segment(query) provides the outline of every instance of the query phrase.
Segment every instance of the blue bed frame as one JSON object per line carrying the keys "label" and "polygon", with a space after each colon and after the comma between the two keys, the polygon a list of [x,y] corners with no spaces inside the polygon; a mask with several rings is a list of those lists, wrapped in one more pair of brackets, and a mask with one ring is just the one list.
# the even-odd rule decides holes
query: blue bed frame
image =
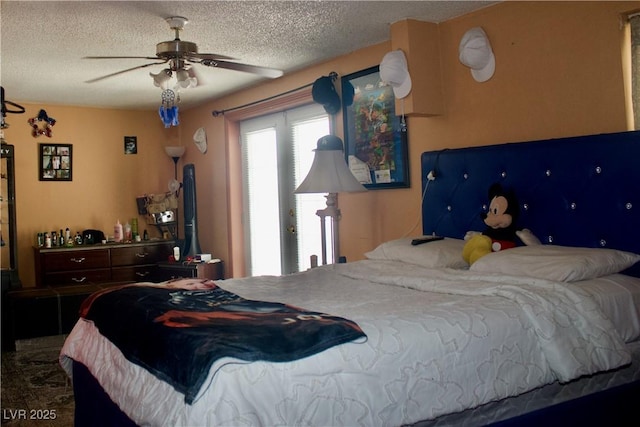
{"label": "blue bed frame", "polygon": [[[515,190],[520,208],[519,228],[528,228],[545,244],[571,246],[611,248],[640,253],[640,131],[634,131],[446,150],[423,153],[421,157],[422,187],[424,196],[422,208],[424,233],[463,239],[468,230],[481,231],[485,229],[481,214],[486,211],[489,203],[487,192],[490,185],[496,182]],[[631,425],[629,420],[637,417],[635,408],[640,391],[640,380],[628,384],[519,416],[496,424],[501,427],[585,425]],[[640,277],[640,262],[624,273]],[[429,181],[426,176],[432,171],[436,180]]]}
{"label": "blue bed frame", "polygon": [[[514,190],[520,205],[519,228],[528,228],[544,243],[557,245],[612,248],[640,253],[640,131],[625,132],[437,151],[423,153],[421,159],[423,192],[428,182],[422,208],[424,233],[461,238],[470,230],[483,231],[485,227],[480,214],[486,211],[489,202],[487,192],[490,185],[497,182]],[[430,171],[434,171],[436,179],[430,182],[425,178]]]}

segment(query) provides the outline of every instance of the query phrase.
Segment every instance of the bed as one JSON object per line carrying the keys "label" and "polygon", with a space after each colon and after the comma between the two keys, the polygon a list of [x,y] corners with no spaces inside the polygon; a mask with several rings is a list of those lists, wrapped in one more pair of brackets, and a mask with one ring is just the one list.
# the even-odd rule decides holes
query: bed
{"label": "bed", "polygon": [[[627,419],[640,392],[640,220],[640,171],[634,166],[640,156],[640,131],[422,153],[423,234],[442,236],[446,239],[412,247],[410,238],[387,241],[368,253],[366,260],[320,267],[283,277],[264,276],[204,283],[195,281],[139,285],[92,297],[61,351],[60,363],[74,381],[77,425],[214,425],[219,426],[332,425],[397,426],[522,425],[559,424],[582,419],[583,424]],[[329,343],[314,350],[288,342],[301,356],[290,360],[270,353],[292,334],[275,330],[257,356],[226,353],[208,362],[192,384],[175,383],[187,374],[160,371],[139,352],[171,358],[204,357],[203,346],[170,348],[152,332],[133,334],[132,318],[140,315],[137,302],[151,298],[142,292],[172,293],[171,286],[180,289],[180,301],[194,305],[187,295],[216,291],[235,305],[256,302],[248,323],[254,333],[263,331],[263,313],[285,310],[284,323],[311,320],[335,325]],[[493,181],[517,189],[521,213],[518,224],[529,229],[544,244],[514,248],[485,256],[470,267],[460,258],[466,231],[484,229],[480,214],[487,209],[486,190]],[[183,317],[153,313],[151,319],[162,319],[180,330]],[[240,346],[231,335],[217,341],[236,352]],[[189,370],[190,364],[183,359],[173,364]]]}

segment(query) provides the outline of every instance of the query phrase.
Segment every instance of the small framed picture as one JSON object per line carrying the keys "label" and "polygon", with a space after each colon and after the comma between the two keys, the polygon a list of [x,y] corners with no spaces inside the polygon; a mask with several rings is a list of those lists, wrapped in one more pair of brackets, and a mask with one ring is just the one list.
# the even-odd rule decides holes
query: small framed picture
{"label": "small framed picture", "polygon": [[39,181],[72,181],[72,144],[62,144],[40,143],[39,146]]}
{"label": "small framed picture", "polygon": [[[380,78],[379,67],[375,66],[355,73],[343,76],[342,82],[345,152],[350,169],[359,182],[369,189],[388,189],[409,187],[407,125],[395,110],[395,100],[392,87],[383,83]],[[345,96],[348,92],[354,96]]]}
{"label": "small framed picture", "polygon": [[125,136],[124,139],[124,154],[137,154],[137,137],[135,136]]}

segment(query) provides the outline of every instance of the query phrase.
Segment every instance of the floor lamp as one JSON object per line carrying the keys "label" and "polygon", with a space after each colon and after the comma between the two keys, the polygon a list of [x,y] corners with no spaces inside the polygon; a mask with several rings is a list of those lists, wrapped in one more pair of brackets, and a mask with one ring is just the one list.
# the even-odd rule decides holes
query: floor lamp
{"label": "floor lamp", "polygon": [[[169,191],[175,195],[176,199],[179,197],[180,187],[181,189],[182,185],[177,179],[177,165],[180,158],[184,155],[185,151],[185,146],[165,146],[165,151],[168,156],[173,160],[174,164],[174,179],[169,181],[168,187]],[[178,227],[178,212],[176,207],[174,222],[175,222],[175,229],[170,231],[175,240],[179,237]]]}
{"label": "floor lamp", "polygon": [[338,223],[342,214],[337,204],[337,193],[344,192],[357,192],[366,191],[365,187],[358,182],[347,166],[344,156],[343,143],[339,137],[332,135],[325,135],[318,140],[313,163],[307,176],[295,191],[295,193],[329,193],[326,197],[326,208],[316,212],[321,221],[322,263],[327,265],[326,244],[326,232],[325,217],[331,217],[331,230],[333,241],[333,264],[339,260],[339,232]]}
{"label": "floor lamp", "polygon": [[185,147],[183,146],[165,146],[165,151],[169,157],[171,157],[174,163],[174,179],[178,180],[177,179],[177,164],[180,158],[181,158],[185,151]]}

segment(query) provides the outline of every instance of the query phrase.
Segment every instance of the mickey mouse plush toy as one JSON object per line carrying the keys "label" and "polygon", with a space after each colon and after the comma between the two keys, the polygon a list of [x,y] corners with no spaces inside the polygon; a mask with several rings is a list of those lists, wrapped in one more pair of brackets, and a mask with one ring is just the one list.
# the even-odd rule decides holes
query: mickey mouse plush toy
{"label": "mickey mouse plush toy", "polygon": [[472,264],[483,256],[490,253],[515,247],[517,239],[517,231],[516,224],[519,214],[519,208],[517,200],[513,191],[505,191],[499,183],[491,185],[488,192],[490,203],[488,212],[482,214],[483,220],[487,227],[482,233],[469,231],[465,237],[466,243],[463,249],[462,255],[465,261]]}

